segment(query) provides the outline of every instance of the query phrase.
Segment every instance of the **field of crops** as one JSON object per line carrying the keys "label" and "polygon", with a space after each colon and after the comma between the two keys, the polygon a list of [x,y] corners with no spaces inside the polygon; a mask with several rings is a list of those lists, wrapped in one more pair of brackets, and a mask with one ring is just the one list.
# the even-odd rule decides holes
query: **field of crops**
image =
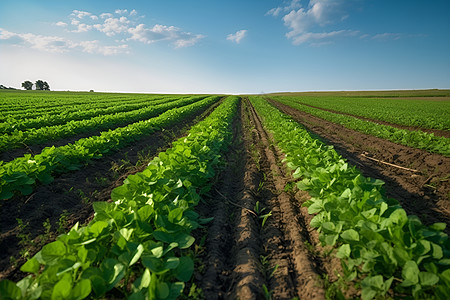
{"label": "field of crops", "polygon": [[450,91],[416,91],[267,94],[257,96],[121,94],[68,92],[0,91],[0,248],[0,299],[354,299],[450,299],[450,134]]}

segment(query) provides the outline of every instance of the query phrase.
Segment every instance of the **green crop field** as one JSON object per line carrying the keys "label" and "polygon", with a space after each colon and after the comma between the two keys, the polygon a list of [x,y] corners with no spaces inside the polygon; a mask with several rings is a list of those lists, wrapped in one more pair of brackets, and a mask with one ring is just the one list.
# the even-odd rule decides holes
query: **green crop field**
{"label": "green crop field", "polygon": [[357,92],[291,93],[256,95],[182,95],[31,91],[5,91],[0,91],[0,206],[2,212],[0,246],[5,249],[0,256],[0,299],[199,299],[248,297],[254,299],[302,298],[331,299],[448,299],[450,295],[450,242],[448,238],[450,182],[450,90]]}

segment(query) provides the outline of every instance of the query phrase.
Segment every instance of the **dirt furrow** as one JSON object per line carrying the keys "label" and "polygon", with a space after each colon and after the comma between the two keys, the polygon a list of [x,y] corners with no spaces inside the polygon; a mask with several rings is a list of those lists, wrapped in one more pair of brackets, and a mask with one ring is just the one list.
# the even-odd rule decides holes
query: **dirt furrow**
{"label": "dirt furrow", "polygon": [[265,283],[259,256],[261,252],[261,243],[257,219],[253,210],[255,203],[254,192],[258,188],[259,179],[246,151],[245,140],[242,139],[241,113],[234,121],[233,133],[234,139],[230,150],[226,156],[226,168],[221,172],[218,182],[213,186],[211,194],[204,204],[199,206],[200,212],[209,216],[208,211],[213,211],[212,215],[214,219],[207,230],[206,253],[204,258],[205,270],[198,280],[206,299],[258,299],[263,297],[262,287]]}
{"label": "dirt furrow", "polygon": [[[357,166],[365,176],[384,180],[387,196],[397,199],[409,214],[418,215],[424,223],[429,225],[435,222],[443,222],[450,226],[450,182],[449,178],[450,170],[450,158],[397,144],[373,136],[360,133],[300,111],[278,102],[270,100],[273,105],[305,126],[308,131],[317,136],[326,143],[334,146],[336,151],[352,164]],[[366,156],[400,166],[417,170],[417,173],[370,160]],[[450,233],[448,225],[445,232]]]}
{"label": "dirt furrow", "polygon": [[295,280],[296,290],[300,299],[325,299],[325,292],[322,287],[322,283],[320,277],[320,267],[314,260],[306,245],[311,245],[311,241],[304,220],[292,203],[294,201],[288,193],[284,191],[286,184],[289,180],[279,165],[281,161],[277,156],[276,151],[269,142],[270,138],[262,126],[258,116],[251,106],[251,115],[263,145],[266,158],[270,165],[271,174],[270,175],[279,194],[277,198],[284,223],[285,235],[285,239],[291,243],[291,247],[290,260],[296,273]]}

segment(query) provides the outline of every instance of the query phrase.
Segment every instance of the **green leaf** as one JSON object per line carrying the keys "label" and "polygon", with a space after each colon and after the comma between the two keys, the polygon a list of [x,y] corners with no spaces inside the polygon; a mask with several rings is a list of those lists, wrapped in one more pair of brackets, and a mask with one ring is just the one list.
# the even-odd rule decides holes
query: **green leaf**
{"label": "green leaf", "polygon": [[70,274],[65,273],[62,277],[54,287],[52,291],[51,300],[67,299],[71,293],[72,289],[72,279],[70,275]]}
{"label": "green leaf", "polygon": [[407,223],[408,222],[408,218],[406,213],[404,209],[398,208],[389,216],[390,221],[394,223],[399,225],[401,227]]}
{"label": "green leaf", "polygon": [[374,298],[383,288],[383,276],[381,275],[378,275],[374,276],[369,276],[364,279],[361,283],[362,287],[362,299],[365,300],[369,300]]}
{"label": "green leaf", "polygon": [[133,284],[133,290],[136,292],[148,287],[149,287],[151,279],[150,270],[147,268],[146,267],[143,273]]}
{"label": "green leaf", "polygon": [[125,273],[125,266],[116,260],[111,258],[107,258],[109,259],[106,259],[102,262],[101,267],[103,273],[103,277],[106,279],[108,284],[107,289],[111,289],[113,287],[124,277]]}
{"label": "green leaf", "polygon": [[337,240],[339,236],[338,234],[330,234],[326,235],[324,234],[320,237],[324,236],[323,240],[325,244],[326,245],[333,246],[335,245]]}
{"label": "green leaf", "polygon": [[170,287],[170,294],[167,299],[168,300],[173,300],[178,299],[178,298],[182,293],[184,289],[185,286],[183,282],[174,282],[176,283],[172,283]]}
{"label": "green leaf", "polygon": [[151,250],[152,254],[157,258],[161,258],[162,257],[164,253],[164,249],[163,246],[159,246],[157,247],[156,247],[152,249]]}
{"label": "green leaf", "polygon": [[180,259],[177,257],[171,257],[166,260],[164,267],[168,269],[175,269],[179,266],[180,262]]}
{"label": "green leaf", "polygon": [[343,244],[343,245],[339,247],[337,253],[336,251],[336,256],[339,258],[344,259],[342,258],[347,258],[349,257],[351,253],[351,249],[349,244]]}
{"label": "green leaf", "polygon": [[82,280],[76,284],[72,292],[71,299],[81,300],[82,299],[86,298],[91,292],[92,287],[91,286],[91,281],[87,279],[84,279]]}
{"label": "green leaf", "polygon": [[40,266],[40,265],[36,258],[34,257],[30,259],[19,269],[23,272],[32,273],[34,274],[38,273]]}
{"label": "green leaf", "polygon": [[175,208],[169,212],[168,217],[169,222],[173,223],[178,222],[180,221],[183,215],[184,208]]}
{"label": "green leaf", "polygon": [[165,242],[170,244],[174,242],[178,244],[180,249],[184,249],[189,247],[194,243],[195,239],[195,238],[187,234],[182,232],[174,234],[157,230],[152,233],[157,240]]}
{"label": "green leaf", "polygon": [[20,288],[13,282],[9,280],[4,280],[0,281],[0,291],[1,299],[18,299],[22,298],[22,294]]}
{"label": "green leaf", "polygon": [[349,229],[341,233],[341,238],[342,238],[347,241],[359,241],[359,236],[358,232],[353,229]]}
{"label": "green leaf", "polygon": [[310,214],[314,214],[319,212],[323,210],[322,203],[322,201],[318,199],[312,203],[308,208],[308,213]]}
{"label": "green leaf", "polygon": [[443,256],[443,254],[442,247],[434,243],[431,243],[432,247],[432,254],[433,258],[437,259],[441,259]]}
{"label": "green leaf", "polygon": [[[33,300],[37,299],[41,296],[42,292],[42,288],[37,281],[35,281],[33,276],[29,275],[18,282],[17,285],[21,290],[22,294],[22,298],[26,298],[28,300]],[[0,295],[2,295],[1,292],[0,290]]]}
{"label": "green leaf", "polygon": [[419,274],[420,284],[423,286],[432,286],[438,283],[439,281],[439,277],[436,275],[432,273],[426,272],[420,272]]}
{"label": "green leaf", "polygon": [[134,264],[138,261],[142,254],[144,250],[144,248],[142,244],[139,244],[136,250],[135,251],[133,256],[129,264],[129,266],[133,265]]}
{"label": "green leaf", "polygon": [[106,293],[107,289],[107,285],[105,281],[102,277],[95,275],[94,275],[89,278],[90,282],[91,280],[92,288],[97,296],[99,297]]}
{"label": "green leaf", "polygon": [[410,260],[406,262],[403,268],[402,273],[402,277],[404,280],[402,284],[401,285],[406,287],[414,285],[418,283],[419,281],[419,276],[418,278],[419,273],[419,269],[416,263],[416,262]]}
{"label": "green leaf", "polygon": [[88,228],[89,232],[93,234],[94,237],[96,237],[100,235],[104,229],[108,227],[108,223],[104,221],[97,221],[92,224],[88,226]]}
{"label": "green leaf", "polygon": [[324,222],[322,225],[322,229],[323,229],[325,233],[335,233],[336,226],[335,225],[333,222]]}
{"label": "green leaf", "polygon": [[435,223],[431,225],[430,228],[437,231],[443,231],[446,227],[446,223]]}
{"label": "green leaf", "polygon": [[170,290],[168,284],[165,282],[159,282],[156,288],[156,291],[158,298],[162,299],[166,299],[169,295],[170,294]]}
{"label": "green leaf", "polygon": [[[40,258],[43,260],[38,262],[40,263],[50,265],[51,265],[57,262],[56,261],[66,253],[66,247],[63,242],[59,241],[56,241],[51,243],[44,246],[40,252]],[[37,257],[39,261],[39,256],[37,256]]]}
{"label": "green leaf", "polygon": [[189,257],[185,256],[181,257],[180,258],[180,262],[178,266],[175,270],[175,277],[179,280],[185,282],[189,281],[194,271],[194,264],[193,260]]}

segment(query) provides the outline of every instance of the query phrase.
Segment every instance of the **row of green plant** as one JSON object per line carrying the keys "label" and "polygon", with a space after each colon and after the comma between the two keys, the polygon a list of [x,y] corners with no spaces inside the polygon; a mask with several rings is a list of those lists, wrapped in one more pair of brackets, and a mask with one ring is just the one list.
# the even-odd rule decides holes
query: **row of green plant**
{"label": "row of green plant", "polygon": [[360,98],[350,97],[324,96],[297,96],[291,98],[297,102],[323,108],[373,119],[401,125],[443,130],[450,130],[450,103],[447,101],[441,101],[410,99],[394,99],[358,97]]}
{"label": "row of green plant", "polygon": [[190,232],[210,220],[201,218],[194,210],[202,196],[209,188],[211,179],[215,174],[215,169],[221,165],[221,155],[230,144],[232,132],[231,128],[232,120],[237,111],[238,97],[229,97],[212,112],[209,117],[192,127],[188,136],[175,141],[171,148],[155,157],[144,171],[128,177],[123,185],[113,190],[111,197],[113,202],[94,202],[95,218],[85,227],[74,226],[68,233],[60,235],[56,241],[46,245],[32,258],[22,266],[21,270],[31,274],[16,283],[8,280],[0,281],[0,292],[5,298],[16,299],[83,299],[90,296],[94,298],[163,299],[175,299],[183,293],[185,282],[190,280],[194,271],[193,251],[189,249],[195,240]]}
{"label": "row of green plant", "polygon": [[[93,103],[97,104],[133,100],[137,98],[148,98],[149,95],[114,93],[98,93],[68,92],[57,92],[53,91],[49,92],[33,91],[0,91],[0,96],[4,100],[0,105],[1,110],[0,115],[2,115],[7,112],[24,111],[31,109],[44,110],[52,110],[55,108],[64,108]],[[150,97],[162,95],[153,94]]]}
{"label": "row of green plant", "polygon": [[445,137],[436,136],[432,133],[428,133],[421,131],[413,131],[401,129],[360,119],[350,116],[334,113],[303,105],[294,99],[287,97],[282,97],[275,100],[292,107],[318,117],[360,132],[368,134],[400,144],[415,148],[422,149],[435,153],[441,154],[450,158],[450,139]]}
{"label": "row of green plant", "polygon": [[21,115],[17,116],[14,118],[9,118],[4,122],[0,123],[0,133],[11,133],[18,130],[22,130],[22,131],[33,128],[37,128],[64,124],[70,121],[83,120],[99,116],[108,115],[136,110],[148,106],[154,106],[159,104],[166,103],[184,98],[179,96],[173,97],[168,96],[164,97],[159,96],[148,99],[138,98],[136,100],[123,102],[113,102],[105,103],[99,107],[95,103],[91,103],[80,105],[75,108],[71,107],[67,107],[66,110],[61,110],[57,112],[52,111],[52,114],[47,114],[35,117],[29,117],[25,118]]}
{"label": "row of green plant", "polygon": [[[64,111],[68,109],[75,109],[80,106],[88,104],[92,104],[96,106],[106,106],[112,102],[117,103],[121,102],[132,101],[137,98],[149,98],[149,95],[144,96],[135,94],[94,94],[74,92],[58,92],[52,91],[43,93],[39,91],[18,91],[10,92],[0,91],[0,96],[2,99],[2,103],[0,103],[0,120],[15,115],[22,115],[30,113],[42,114],[51,113],[54,111]],[[151,95],[151,97],[155,96],[159,95]]]}
{"label": "row of green plant", "polygon": [[260,97],[251,97],[251,101],[262,119],[264,126],[270,130],[276,143],[286,156],[285,160],[287,167],[293,171],[293,176],[298,179],[298,187],[309,192],[311,199],[303,204],[308,208],[308,212],[315,215],[310,224],[320,232],[320,240],[323,245],[331,247],[332,251],[342,262],[342,275],[345,280],[352,281],[361,289],[362,299],[384,298],[388,295],[405,299],[450,299],[450,243],[448,237],[443,231],[447,225],[443,223],[436,223],[429,227],[422,224],[418,217],[412,215],[408,216],[397,201],[386,197],[382,181],[362,176],[359,170],[351,166],[333,149],[309,134],[302,126]]}
{"label": "row of green plant", "polygon": [[94,131],[111,129],[119,126],[151,118],[160,114],[170,109],[190,104],[205,98],[205,96],[196,96],[194,97],[184,98],[166,103],[162,103],[155,105],[145,106],[135,110],[126,112],[120,112],[108,115],[102,115],[88,119],[82,120],[73,120],[61,125],[50,126],[34,129],[32,128],[25,131],[17,130],[9,134],[0,135],[0,151],[10,150],[16,148],[22,148],[26,145],[30,145],[49,142],[83,133]]}
{"label": "row of green plant", "polygon": [[36,155],[26,154],[22,157],[18,158],[6,163],[0,161],[0,199],[9,199],[19,192],[24,195],[30,194],[33,190],[37,182],[47,184],[53,181],[53,175],[78,169],[92,159],[96,159],[101,157],[109,152],[119,149],[138,139],[144,135],[148,135],[165,127],[173,125],[209,106],[219,100],[220,96],[212,96],[186,106],[175,108],[167,111],[156,117],[146,120],[134,123],[124,127],[119,127],[114,130],[104,131],[99,135],[80,139],[76,141],[72,144],[68,144],[60,147],[47,147],[41,153]]}

